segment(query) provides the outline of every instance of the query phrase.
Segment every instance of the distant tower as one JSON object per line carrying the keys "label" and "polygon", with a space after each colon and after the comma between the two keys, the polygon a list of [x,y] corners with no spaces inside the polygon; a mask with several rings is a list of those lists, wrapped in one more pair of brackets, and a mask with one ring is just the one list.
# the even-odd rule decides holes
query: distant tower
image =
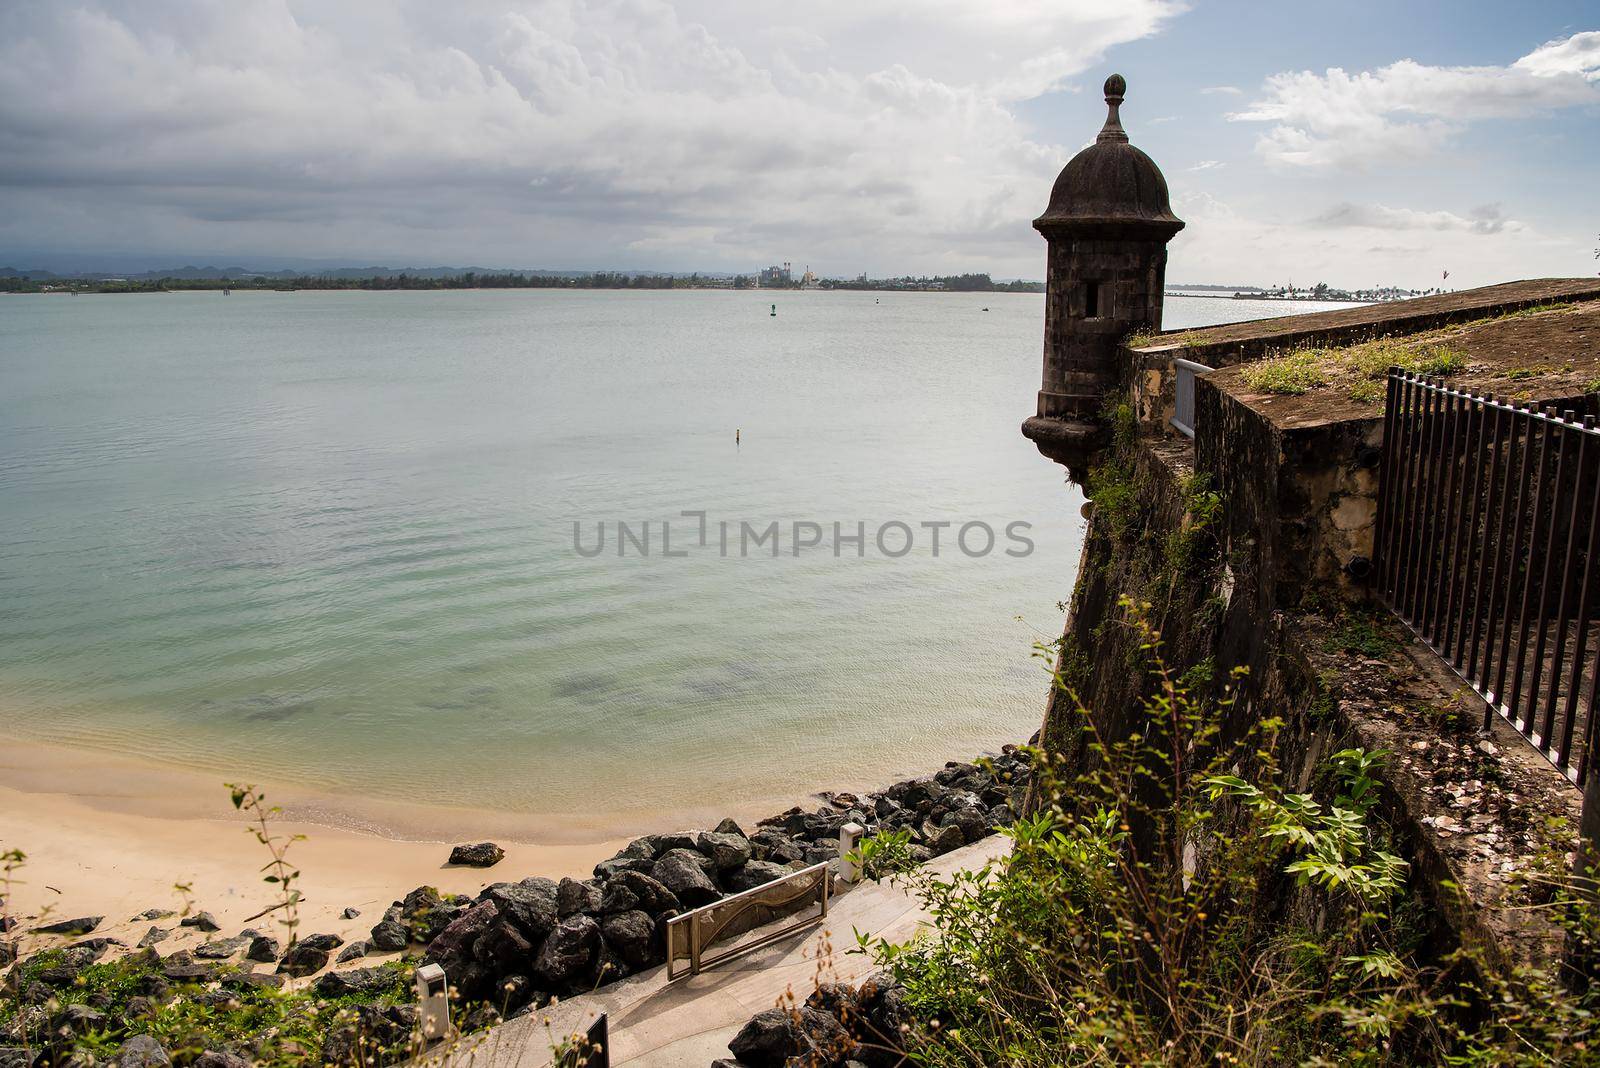
{"label": "distant tower", "polygon": [[1022,431],[1048,456],[1065,464],[1077,479],[1099,437],[1099,414],[1118,377],[1115,356],[1120,340],[1131,332],[1161,328],[1167,241],[1186,225],[1171,212],[1167,186],[1161,171],[1147,155],[1131,145],[1118,117],[1127,83],[1115,73],[1103,84],[1109,115],[1096,140],[1066,164],[1054,184],[1047,210],[1032,223],[1048,242],[1043,380],[1035,416],[1024,422]]}

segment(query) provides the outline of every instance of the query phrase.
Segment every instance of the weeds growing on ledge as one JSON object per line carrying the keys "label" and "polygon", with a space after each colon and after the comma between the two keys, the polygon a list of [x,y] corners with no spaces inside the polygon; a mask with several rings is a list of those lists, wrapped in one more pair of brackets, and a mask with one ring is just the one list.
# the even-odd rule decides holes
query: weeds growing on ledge
{"label": "weeds growing on ledge", "polygon": [[1046,805],[1010,828],[1011,853],[977,871],[939,878],[920,870],[901,875],[933,914],[932,931],[903,945],[858,935],[860,947],[893,973],[918,1021],[902,1038],[910,1063],[941,1068],[989,1065],[1350,1065],[1596,1063],[1595,995],[1570,995],[1544,975],[1491,980],[1462,950],[1441,950],[1429,905],[1417,896],[1380,814],[1382,754],[1349,748],[1332,755],[1316,779],[1321,797],[1286,789],[1272,757],[1280,722],[1261,718],[1236,739],[1224,732],[1229,703],[1203,701],[1161,664],[1157,637],[1135,612],[1156,690],[1121,741],[1103,736],[1098,717],[1077,706],[1096,766],[1071,777],[1049,753],[1032,756]]}
{"label": "weeds growing on ledge", "polygon": [[1247,386],[1257,391],[1285,395],[1300,395],[1330,386],[1340,385],[1351,400],[1379,405],[1384,397],[1383,382],[1391,367],[1427,376],[1450,376],[1463,370],[1467,364],[1460,350],[1443,343],[1420,342],[1415,339],[1382,338],[1341,348],[1304,348],[1245,365],[1242,375]]}

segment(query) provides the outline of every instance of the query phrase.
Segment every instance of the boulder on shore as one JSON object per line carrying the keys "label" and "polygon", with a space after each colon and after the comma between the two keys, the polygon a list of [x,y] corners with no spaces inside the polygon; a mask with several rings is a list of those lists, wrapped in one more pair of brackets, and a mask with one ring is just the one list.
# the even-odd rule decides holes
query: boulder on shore
{"label": "boulder on shore", "polygon": [[700,834],[697,843],[697,850],[711,858],[719,872],[724,872],[740,867],[751,859],[752,855],[751,843],[741,835],[713,831]]}
{"label": "boulder on shore", "polygon": [[505,853],[503,848],[492,842],[483,842],[474,844],[457,845],[451,851],[448,864],[476,867],[490,867],[504,859]]}
{"label": "boulder on shore", "polygon": [[278,962],[277,973],[297,978],[307,976],[319,971],[329,963],[330,951],[302,941],[289,948]]}
{"label": "boulder on shore", "polygon": [[525,937],[537,943],[547,936],[560,919],[558,885],[548,878],[533,877],[517,883],[500,883],[489,887],[481,894],[482,899],[494,902],[502,917],[517,927]]}
{"label": "boulder on shore", "polygon": [[578,914],[561,921],[541,946],[534,963],[534,976],[554,986],[561,986],[590,971],[600,944],[600,927],[593,918],[585,914]]}
{"label": "boulder on shore", "polygon": [[702,863],[707,859],[692,850],[674,848],[666,852],[656,861],[651,870],[651,877],[670,890],[684,906],[692,909],[716,901],[722,894],[706,872]]}
{"label": "boulder on shore", "polygon": [[781,1068],[794,1057],[807,1064],[831,1064],[843,1059],[855,1044],[835,1017],[806,1006],[797,1009],[773,1008],[759,1013],[746,1023],[729,1043],[729,1049],[740,1062],[753,1068]]}
{"label": "boulder on shore", "polygon": [[272,963],[278,961],[280,954],[280,944],[277,938],[269,936],[257,936],[251,940],[245,956],[249,960],[264,963]]}

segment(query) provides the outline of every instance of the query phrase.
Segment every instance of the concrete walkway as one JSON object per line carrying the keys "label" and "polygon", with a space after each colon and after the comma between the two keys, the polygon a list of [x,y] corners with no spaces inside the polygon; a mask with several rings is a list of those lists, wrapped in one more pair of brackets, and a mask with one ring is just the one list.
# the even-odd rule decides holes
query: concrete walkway
{"label": "concrete walkway", "polygon": [[[611,1064],[642,1068],[706,1068],[718,1057],[731,1057],[726,1044],[751,1016],[791,996],[801,1003],[819,981],[856,981],[873,971],[870,961],[854,949],[857,931],[899,942],[909,939],[928,917],[916,900],[896,885],[866,882],[833,899],[826,921],[714,968],[667,985],[664,965],[496,1028],[482,1042],[461,1051],[451,1060],[494,1068],[537,1068],[550,1063],[553,1038],[585,1031],[601,1012],[609,1013]],[[943,875],[962,868],[974,869],[1005,852],[1008,842],[998,835],[932,860],[928,868]],[[759,938],[759,930],[744,937]]]}

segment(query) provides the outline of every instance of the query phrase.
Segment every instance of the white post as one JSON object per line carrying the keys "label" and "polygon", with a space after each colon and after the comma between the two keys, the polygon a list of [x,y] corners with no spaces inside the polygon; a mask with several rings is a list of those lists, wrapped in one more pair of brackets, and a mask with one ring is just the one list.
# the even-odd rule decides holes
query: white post
{"label": "white post", "polygon": [[416,969],[414,978],[419,1010],[419,1025],[424,1045],[449,1037],[451,1031],[447,976],[439,964],[428,964]]}
{"label": "white post", "polygon": [[853,821],[842,825],[839,834],[839,853],[841,860],[841,876],[846,883],[854,883],[860,880],[862,873],[861,868],[856,858],[851,858],[851,853],[857,849],[860,840],[865,831],[863,826]]}

